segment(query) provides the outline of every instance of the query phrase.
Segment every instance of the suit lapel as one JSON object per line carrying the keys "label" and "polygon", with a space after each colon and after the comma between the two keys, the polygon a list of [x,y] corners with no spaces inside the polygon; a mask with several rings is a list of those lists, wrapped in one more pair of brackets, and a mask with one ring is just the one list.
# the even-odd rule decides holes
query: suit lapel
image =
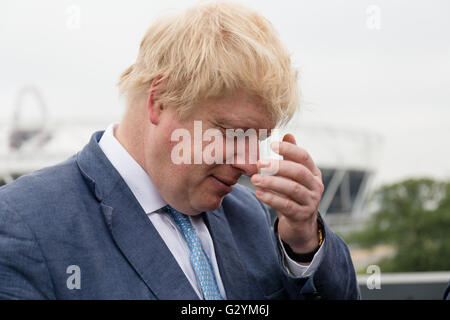
{"label": "suit lapel", "polygon": [[199,299],[188,280],[157,231],[120,175],[108,160],[98,144],[103,132],[94,133],[89,143],[82,151],[77,154],[77,164],[86,183],[100,204],[107,225],[116,244],[135,271],[158,299]]}
{"label": "suit lapel", "polygon": [[115,242],[123,254],[135,270],[157,298],[165,300],[172,299],[180,300],[185,299],[199,299],[185,275],[157,231],[140,206],[137,201],[129,201],[131,191],[119,190],[122,188],[115,188],[117,191],[111,194],[110,201],[102,201],[102,209]]}
{"label": "suit lapel", "polygon": [[228,222],[222,207],[218,209],[204,214],[204,220],[208,227],[213,240],[216,257],[222,281],[227,295],[227,299],[231,300],[250,299],[251,296],[248,275],[240,257],[239,257],[236,245]]}

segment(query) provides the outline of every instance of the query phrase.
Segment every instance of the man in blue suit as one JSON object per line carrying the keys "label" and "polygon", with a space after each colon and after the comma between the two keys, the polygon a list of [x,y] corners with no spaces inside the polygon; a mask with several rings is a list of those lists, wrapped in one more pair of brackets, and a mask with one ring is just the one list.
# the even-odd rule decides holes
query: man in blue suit
{"label": "man in blue suit", "polygon": [[[120,91],[127,96],[127,109],[121,122],[112,124],[104,131],[94,133],[89,143],[78,153],[64,162],[22,177],[0,189],[0,298],[12,299],[359,299],[356,277],[347,246],[322,220],[317,209],[323,190],[320,171],[306,151],[297,145],[292,134],[271,146],[284,160],[259,160],[256,140],[261,139],[277,125],[290,119],[298,104],[297,76],[289,57],[269,22],[250,9],[229,3],[214,3],[197,6],[155,22],[144,37],[136,62],[123,73],[119,82]],[[256,193],[236,184],[242,174],[250,176]],[[272,228],[266,205],[272,206],[279,217]],[[245,132],[243,148],[228,133]],[[269,171],[275,175],[260,174]]]}

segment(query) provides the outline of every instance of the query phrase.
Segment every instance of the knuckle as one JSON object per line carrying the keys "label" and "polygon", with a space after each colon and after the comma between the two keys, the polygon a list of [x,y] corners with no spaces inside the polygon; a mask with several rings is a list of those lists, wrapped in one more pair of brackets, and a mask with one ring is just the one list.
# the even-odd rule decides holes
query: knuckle
{"label": "knuckle", "polygon": [[305,168],[303,166],[299,165],[297,171],[298,178],[300,178],[300,179],[304,177],[305,175]]}
{"label": "knuckle", "polygon": [[293,187],[293,191],[295,195],[301,196],[303,191],[303,189],[301,185],[297,183],[294,183]]}
{"label": "knuckle", "polygon": [[319,181],[318,185],[320,194],[321,196],[325,190],[324,185],[322,181]]}
{"label": "knuckle", "polygon": [[293,202],[289,199],[285,199],[284,202],[283,211],[288,214],[292,213],[293,209]]}
{"label": "knuckle", "polygon": [[308,161],[310,157],[308,153],[304,150],[303,149],[300,157],[302,162],[306,162]]}

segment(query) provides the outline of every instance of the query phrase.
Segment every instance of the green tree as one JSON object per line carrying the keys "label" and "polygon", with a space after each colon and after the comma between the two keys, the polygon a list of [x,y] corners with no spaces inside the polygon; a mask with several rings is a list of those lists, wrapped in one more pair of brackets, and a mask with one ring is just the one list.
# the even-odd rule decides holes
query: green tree
{"label": "green tree", "polygon": [[364,230],[353,233],[345,238],[349,244],[355,244],[362,247],[369,247],[379,244],[389,244],[395,246],[396,252],[393,257],[384,259],[378,263],[384,272],[429,271],[450,270],[450,183],[437,181],[429,179],[410,179],[397,183],[384,186],[375,191],[372,200],[378,208],[372,216]]}

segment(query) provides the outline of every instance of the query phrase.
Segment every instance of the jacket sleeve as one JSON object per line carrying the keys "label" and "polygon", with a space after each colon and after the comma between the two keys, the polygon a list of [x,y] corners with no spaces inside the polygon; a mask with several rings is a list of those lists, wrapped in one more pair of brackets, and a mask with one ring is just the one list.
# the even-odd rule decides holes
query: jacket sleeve
{"label": "jacket sleeve", "polygon": [[5,202],[0,197],[0,299],[50,299],[54,298],[53,289],[48,269],[40,248],[31,230],[17,213],[9,210]]}
{"label": "jacket sleeve", "polygon": [[312,291],[324,299],[360,299],[360,293],[355,271],[348,248],[344,241],[337,235],[324,223],[326,241],[324,244],[324,253],[321,261],[318,267],[311,277],[310,282]]}
{"label": "jacket sleeve", "polygon": [[[325,233],[325,240],[322,249],[322,255],[319,263],[314,272],[309,277],[297,277],[288,272],[284,267],[286,279],[285,286],[291,299],[314,299],[341,300],[360,299],[360,293],[354,268],[348,248],[344,241],[337,235],[323,222]],[[278,237],[277,231],[278,219],[276,219],[274,226],[274,238]],[[281,251],[279,247],[281,264],[285,265]]]}
{"label": "jacket sleeve", "polygon": [[[278,236],[277,231],[278,219],[277,217],[272,229],[272,237],[278,247],[279,261],[284,274],[285,282],[285,288],[290,299],[337,299],[341,300],[360,299],[360,292],[354,268],[348,248],[344,241],[328,227],[322,218],[325,234],[325,239],[322,250],[323,252],[319,264],[313,273],[307,277],[297,277],[290,273],[285,265],[282,250],[279,246]],[[267,206],[255,197],[265,212],[270,226],[270,214]]]}
{"label": "jacket sleeve", "polygon": [[443,297],[444,300],[450,300],[450,280],[447,287],[445,290]]}

